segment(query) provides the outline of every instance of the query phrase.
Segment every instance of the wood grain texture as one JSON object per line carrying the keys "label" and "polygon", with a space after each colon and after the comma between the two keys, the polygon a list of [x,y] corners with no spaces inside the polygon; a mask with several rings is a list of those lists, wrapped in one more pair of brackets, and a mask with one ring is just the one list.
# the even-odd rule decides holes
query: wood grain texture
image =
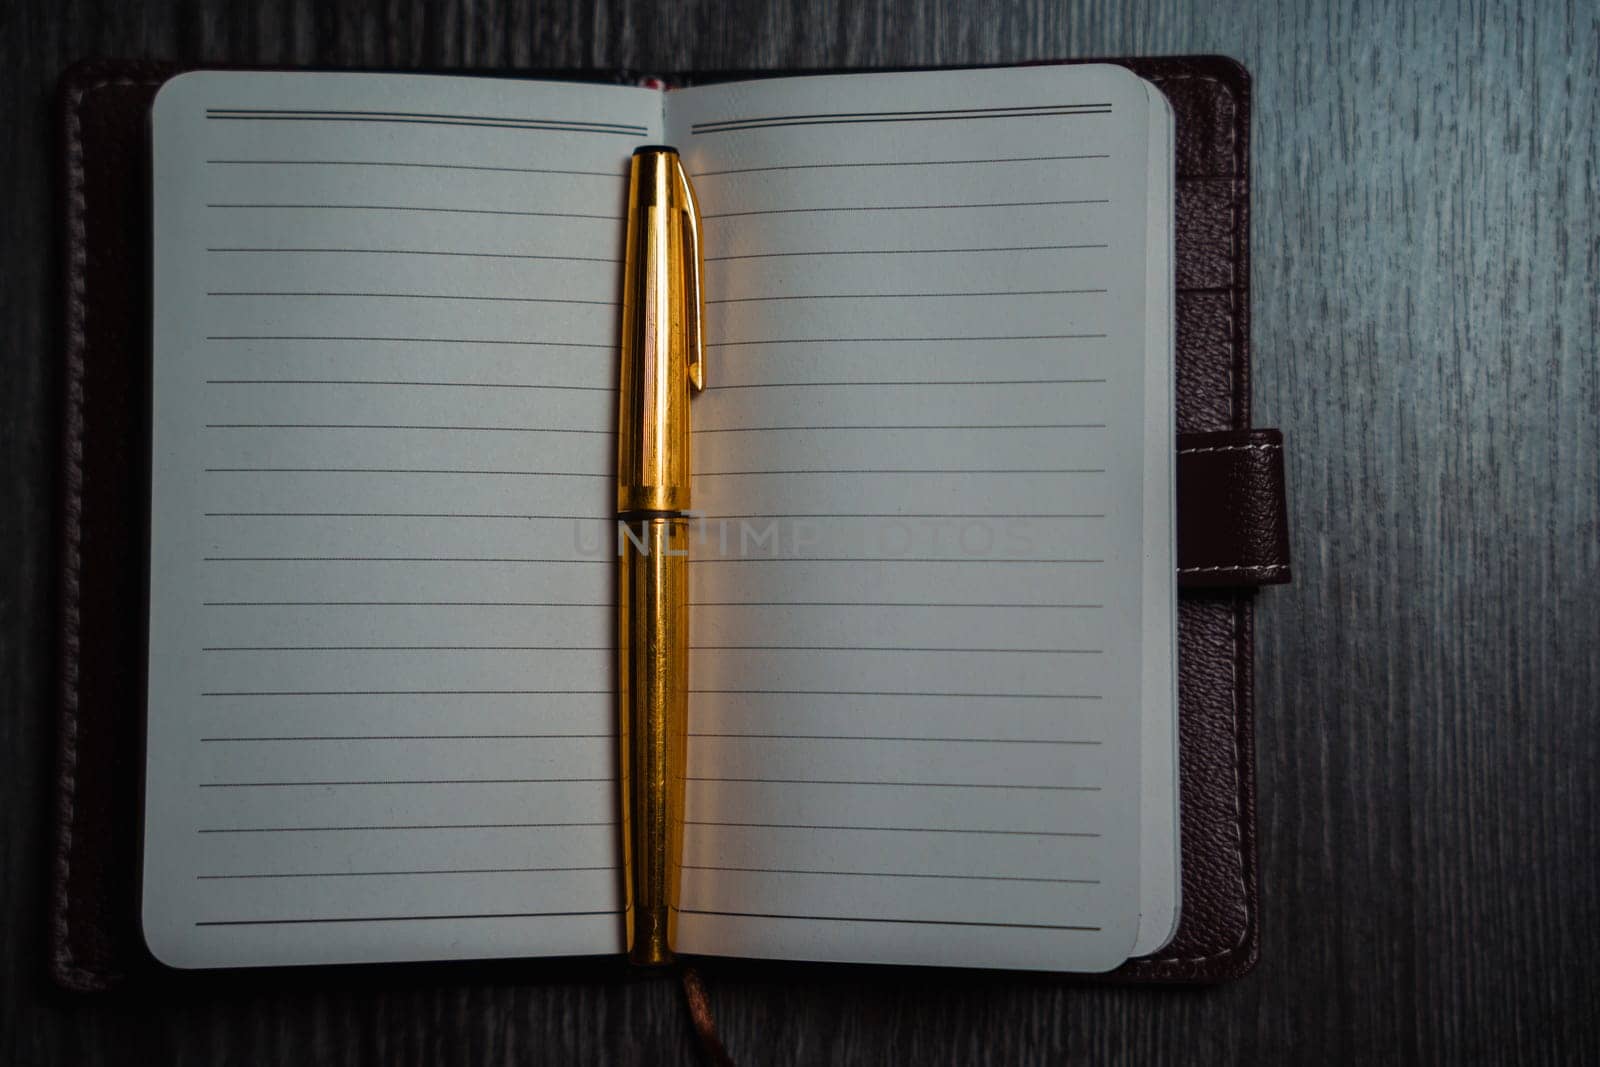
{"label": "wood grain texture", "polygon": [[1066,1058],[1097,1063],[1595,1062],[1600,1059],[1600,851],[1600,295],[1600,13],[1585,3],[1408,3],[1403,0],[1286,0],[1281,5],[954,0],[918,5],[887,2],[614,4],[357,0],[250,5],[218,0],[140,6],[102,0],[13,0],[0,11],[3,92],[0,447],[6,459],[0,578],[0,760],[0,1056],[17,1063],[323,1063],[693,1062],[694,1050],[676,988],[666,981],[417,985],[381,976],[353,986],[319,975],[267,988],[199,986],[181,1002],[149,1003],[135,990],[95,1000],[57,994],[44,981],[42,903],[53,668],[55,446],[59,428],[53,88],[64,66],[86,55],[317,65],[702,68],[1010,62],[1071,56],[1221,52],[1240,58],[1255,74],[1255,419],[1287,433],[1296,584],[1262,595],[1256,631],[1265,949],[1253,976],[1213,991],[1100,989],[1051,980],[968,973],[898,982],[893,972],[732,967],[707,975],[729,1050],[746,1063],[1021,1062]]}

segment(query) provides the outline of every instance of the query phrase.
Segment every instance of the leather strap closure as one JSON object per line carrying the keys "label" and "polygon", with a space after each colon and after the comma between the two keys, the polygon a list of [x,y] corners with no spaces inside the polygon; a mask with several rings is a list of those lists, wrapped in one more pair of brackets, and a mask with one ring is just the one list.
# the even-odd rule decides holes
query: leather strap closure
{"label": "leather strap closure", "polygon": [[1248,587],[1289,582],[1291,578],[1281,432],[1271,429],[1178,435],[1177,469],[1177,569],[1180,588]]}

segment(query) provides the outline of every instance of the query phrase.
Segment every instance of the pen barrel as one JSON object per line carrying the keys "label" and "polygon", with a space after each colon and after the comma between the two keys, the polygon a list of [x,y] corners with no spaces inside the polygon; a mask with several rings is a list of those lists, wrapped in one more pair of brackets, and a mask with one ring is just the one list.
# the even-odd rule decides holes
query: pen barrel
{"label": "pen barrel", "polygon": [[622,522],[619,532],[618,646],[619,668],[619,743],[626,936],[630,960],[640,964],[659,964],[671,960],[676,931],[683,818],[688,656],[687,559],[690,520],[683,517],[658,517]]}

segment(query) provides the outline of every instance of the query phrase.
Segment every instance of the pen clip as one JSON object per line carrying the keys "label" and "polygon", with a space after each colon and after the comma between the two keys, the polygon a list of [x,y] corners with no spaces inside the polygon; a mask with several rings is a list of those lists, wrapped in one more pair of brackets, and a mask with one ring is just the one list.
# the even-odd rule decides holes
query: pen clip
{"label": "pen clip", "polygon": [[690,386],[697,392],[705,388],[705,344],[703,330],[705,309],[702,285],[702,259],[699,210],[696,197],[680,158],[674,155],[675,172],[683,198],[683,232],[681,244],[687,318],[685,332],[687,344],[687,369]]}

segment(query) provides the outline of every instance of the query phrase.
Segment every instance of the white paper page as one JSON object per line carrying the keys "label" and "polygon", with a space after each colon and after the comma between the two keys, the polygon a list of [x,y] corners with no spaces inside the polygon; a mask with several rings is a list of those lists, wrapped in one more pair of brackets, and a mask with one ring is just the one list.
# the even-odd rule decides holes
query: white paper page
{"label": "white paper page", "polygon": [[[1143,609],[1171,612],[1170,596],[1144,604],[1144,492],[1151,448],[1170,448],[1170,429],[1148,441],[1145,380],[1152,361],[1170,370],[1170,349],[1151,352],[1145,302],[1150,108],[1143,83],[1118,67],[1061,68],[817,78],[670,93],[668,132],[684,152],[705,213],[710,388],[695,408],[695,495],[711,538],[693,550],[690,778],[680,939],[685,950],[732,955],[1090,971],[1114,968],[1132,951],[1140,918]],[[1170,689],[1154,697],[1172,714]]]}
{"label": "white paper page", "polygon": [[[160,960],[185,967],[608,953],[621,950],[615,813],[613,559],[603,547],[613,511],[616,300],[627,158],[637,142],[659,140],[660,95],[611,87],[369,75],[200,73],[181,76],[161,90],[154,111],[154,383],[149,715],[143,905],[145,937]],[[586,552],[577,529],[599,536]]]}
{"label": "white paper page", "polygon": [[1138,957],[1160,950],[1175,934],[1180,911],[1180,859],[1177,707],[1175,475],[1175,272],[1174,254],[1175,172],[1175,121],[1170,105],[1158,88],[1146,85],[1151,104],[1150,149],[1151,166],[1148,192],[1147,313],[1146,432],[1147,442],[1144,525],[1144,643],[1140,911],[1139,933],[1131,954]]}

